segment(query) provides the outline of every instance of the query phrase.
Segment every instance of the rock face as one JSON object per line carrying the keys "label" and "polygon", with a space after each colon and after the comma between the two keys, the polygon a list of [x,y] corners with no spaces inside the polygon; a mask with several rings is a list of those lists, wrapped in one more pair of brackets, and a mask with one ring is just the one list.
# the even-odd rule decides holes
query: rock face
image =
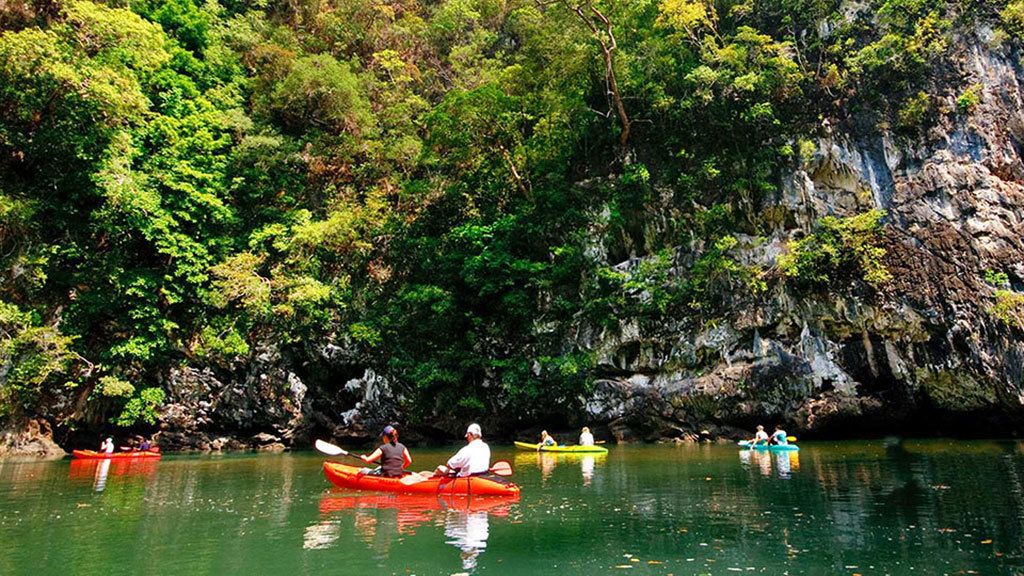
{"label": "rock face", "polygon": [[990,30],[980,29],[962,41],[967,48],[956,65],[965,85],[981,84],[981,102],[969,112],[957,111],[955,92],[941,95],[942,120],[919,141],[910,142],[883,129],[824,129],[812,160],[787,177],[775,205],[789,215],[768,239],[739,238],[738,259],[770,271],[790,240],[807,231],[824,215],[849,216],[875,208],[886,211],[885,264],[895,278],[876,292],[864,286],[828,296],[802,293],[778,282],[763,297],[741,297],[727,316],[699,326],[685,322],[651,325],[626,321],[618,331],[597,333],[582,327],[577,347],[598,354],[600,375],[586,407],[591,422],[607,423],[618,438],[680,436],[723,423],[743,426],[780,421],[795,430],[863,433],[865,427],[892,430],[901,422],[911,426],[928,417],[924,430],[937,433],[956,425],[959,418],[982,413],[985,419],[972,421],[972,429],[984,434],[987,423],[1000,432],[1016,431],[1024,400],[1024,326],[996,318],[992,313],[994,288],[984,281],[987,269],[1007,273],[1017,291],[1024,280],[1024,110],[1021,87],[1024,73],[1018,49],[990,47]]}
{"label": "rock face", "polygon": [[278,350],[271,345],[259,348],[240,374],[230,374],[222,380],[208,368],[183,367],[171,371],[165,387],[169,390],[168,399],[161,412],[161,430],[156,440],[166,448],[212,450],[258,447],[286,441],[295,442],[304,440],[306,431],[302,410],[307,388],[297,375],[285,369]]}
{"label": "rock face", "polygon": [[[234,372],[221,375],[208,368],[184,367],[170,371],[165,387],[169,390],[168,399],[161,411],[160,431],[156,436],[157,442],[167,449],[214,451],[248,449],[264,451],[282,451],[289,447],[309,448],[315,431],[321,436],[359,441],[371,440],[384,423],[394,419],[394,405],[387,379],[380,377],[372,370],[364,368],[361,376],[345,380],[340,388],[321,381],[313,393],[274,345],[264,343]],[[343,348],[331,345],[323,350],[322,356],[331,378],[360,368],[361,359],[351,357]],[[313,373],[314,378],[325,378]]]}
{"label": "rock face", "polygon": [[44,459],[60,459],[68,454],[54,442],[51,426],[44,418],[29,420],[19,427],[0,431],[0,458],[12,457],[16,458],[20,457]]}

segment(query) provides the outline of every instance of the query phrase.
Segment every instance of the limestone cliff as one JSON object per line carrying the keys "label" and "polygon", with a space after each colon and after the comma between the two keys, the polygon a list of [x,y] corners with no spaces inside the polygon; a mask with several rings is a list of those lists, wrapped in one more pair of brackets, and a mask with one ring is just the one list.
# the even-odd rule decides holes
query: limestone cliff
{"label": "limestone cliff", "polygon": [[1018,292],[1024,275],[1024,116],[1020,52],[1015,46],[991,46],[992,30],[982,27],[959,39],[963,48],[953,65],[964,85],[980,85],[980,102],[969,110],[957,110],[955,85],[936,95],[944,112],[937,124],[916,139],[896,135],[885,126],[854,128],[851,123],[824,125],[812,157],[788,177],[776,202],[788,215],[769,238],[741,238],[737,249],[743,260],[771,270],[792,239],[810,232],[815,222],[825,215],[848,216],[873,208],[885,210],[885,264],[894,278],[877,290],[857,284],[844,293],[804,294],[783,282],[774,282],[762,297],[744,296],[725,319],[697,327],[627,323],[620,331],[586,333],[578,345],[599,352],[601,377],[587,407],[591,419],[609,423],[616,437],[686,436],[692,438],[715,427],[780,421],[796,430],[854,434],[912,429],[920,433],[963,433],[954,426],[968,415],[975,434],[1016,431],[1024,400],[1024,329],[1018,309],[1016,317],[995,314],[995,288],[985,281],[986,270],[1006,270]]}

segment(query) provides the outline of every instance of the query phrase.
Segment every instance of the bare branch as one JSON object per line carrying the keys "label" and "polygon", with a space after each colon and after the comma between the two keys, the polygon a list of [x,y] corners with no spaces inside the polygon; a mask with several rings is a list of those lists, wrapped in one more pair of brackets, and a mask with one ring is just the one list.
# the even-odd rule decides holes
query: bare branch
{"label": "bare branch", "polygon": [[608,85],[608,94],[611,98],[613,107],[621,127],[619,142],[620,146],[626,147],[630,134],[632,122],[627,113],[618,85],[614,67],[614,51],[618,48],[611,20],[595,6],[591,0],[570,3],[566,0],[535,0],[538,6],[542,8],[558,4],[562,4],[572,11],[590,31],[600,46],[605,66],[605,74]]}

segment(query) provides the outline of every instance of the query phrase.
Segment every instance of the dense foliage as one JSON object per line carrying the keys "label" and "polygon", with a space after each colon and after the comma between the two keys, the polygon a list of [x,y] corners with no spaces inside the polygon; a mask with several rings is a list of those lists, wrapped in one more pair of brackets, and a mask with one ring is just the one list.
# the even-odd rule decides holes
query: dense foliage
{"label": "dense foliage", "polygon": [[[721,311],[734,293],[764,290],[764,272],[740,264],[732,254],[738,238],[769,234],[780,222],[764,201],[777,193],[781,174],[807,160],[825,118],[843,122],[843,110],[858,110],[913,133],[934,114],[926,73],[946,53],[950,31],[961,21],[986,17],[1018,35],[1023,18],[1017,1],[872,0],[862,12],[840,11],[838,0],[551,0],[356,0],[239,3],[231,0],[141,0],[108,4],[86,0],[39,1],[0,6],[0,329],[0,410],[15,415],[47,411],[67,422],[151,422],[164,397],[162,374],[183,363],[229,372],[266,341],[287,348],[294,358],[316,359],[327,342],[354,349],[397,383],[413,414],[505,412],[525,416],[575,399],[586,386],[590,355],[565,344],[568,327],[583,321],[609,327],[625,316],[683,315],[702,321]],[[873,283],[887,279],[871,236],[881,227],[879,213],[854,220],[829,220],[796,246],[785,273],[819,286],[839,268]],[[971,87],[962,86],[963,108],[972,107]],[[667,221],[652,234],[647,221]],[[639,267],[612,265],[641,258]]]}

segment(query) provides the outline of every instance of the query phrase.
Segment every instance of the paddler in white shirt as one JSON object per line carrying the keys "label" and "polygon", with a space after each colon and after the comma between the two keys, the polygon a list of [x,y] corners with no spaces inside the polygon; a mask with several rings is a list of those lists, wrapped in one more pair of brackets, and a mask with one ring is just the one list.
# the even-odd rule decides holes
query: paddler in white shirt
{"label": "paddler in white shirt", "polygon": [[473,423],[468,426],[465,436],[467,445],[463,447],[452,457],[447,461],[447,465],[438,466],[434,475],[455,475],[461,477],[476,476],[488,473],[490,466],[490,450],[488,445],[482,441],[482,433],[479,424]]}

